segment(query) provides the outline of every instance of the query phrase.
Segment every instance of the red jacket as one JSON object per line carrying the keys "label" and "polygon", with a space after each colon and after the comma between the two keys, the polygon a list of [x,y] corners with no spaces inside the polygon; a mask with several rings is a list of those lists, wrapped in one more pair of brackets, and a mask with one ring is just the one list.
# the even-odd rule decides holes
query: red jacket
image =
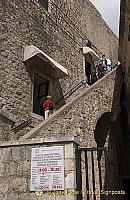
{"label": "red jacket", "polygon": [[47,99],[47,101],[46,99],[43,105],[43,109],[46,110],[44,111],[49,110],[49,106],[52,105],[52,100],[51,99]]}

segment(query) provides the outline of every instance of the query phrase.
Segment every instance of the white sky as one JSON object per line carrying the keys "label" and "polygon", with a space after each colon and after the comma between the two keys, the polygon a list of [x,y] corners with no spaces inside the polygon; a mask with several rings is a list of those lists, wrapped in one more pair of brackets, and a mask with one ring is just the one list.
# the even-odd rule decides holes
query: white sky
{"label": "white sky", "polygon": [[119,21],[120,5],[120,0],[90,0],[95,6],[99,11],[106,22],[117,36],[118,36],[119,32]]}

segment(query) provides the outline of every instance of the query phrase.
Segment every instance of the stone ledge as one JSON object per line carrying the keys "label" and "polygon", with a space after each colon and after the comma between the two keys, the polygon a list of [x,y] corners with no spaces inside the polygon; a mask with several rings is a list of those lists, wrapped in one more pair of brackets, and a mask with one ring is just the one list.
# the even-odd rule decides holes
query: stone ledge
{"label": "stone ledge", "polygon": [[80,142],[76,137],[72,136],[73,137],[66,137],[54,138],[50,137],[52,138],[46,138],[44,139],[44,143],[51,143],[64,142],[70,142],[68,143],[72,142],[78,144],[80,144]]}
{"label": "stone ledge", "polygon": [[39,120],[43,120],[45,119],[41,116],[35,113],[31,112],[30,115],[32,118],[35,118]]}
{"label": "stone ledge", "polygon": [[68,137],[54,138],[50,137],[52,138],[47,137],[49,138],[44,138],[28,139],[20,141],[17,140],[4,142],[0,142],[0,146],[1,148],[4,147],[15,146],[30,145],[39,144],[54,143],[75,143],[79,145],[81,143],[75,138],[77,137]]}

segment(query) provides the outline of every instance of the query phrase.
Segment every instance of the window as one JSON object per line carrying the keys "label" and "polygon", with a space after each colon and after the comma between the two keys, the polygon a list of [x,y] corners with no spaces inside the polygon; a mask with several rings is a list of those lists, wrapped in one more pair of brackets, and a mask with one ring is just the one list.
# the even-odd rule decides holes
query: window
{"label": "window", "polygon": [[36,74],[34,74],[34,82],[33,97],[33,112],[40,115],[44,115],[43,114],[42,104],[48,94],[48,81]]}
{"label": "window", "polygon": [[39,3],[47,10],[48,10],[48,0],[38,0]]}
{"label": "window", "polygon": [[130,27],[129,25],[128,37],[128,41],[130,41]]}

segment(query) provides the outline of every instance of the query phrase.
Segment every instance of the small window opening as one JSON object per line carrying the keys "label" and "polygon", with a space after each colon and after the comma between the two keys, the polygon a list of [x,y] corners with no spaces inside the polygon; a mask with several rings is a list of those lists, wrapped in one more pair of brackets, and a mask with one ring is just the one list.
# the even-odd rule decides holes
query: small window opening
{"label": "small window opening", "polygon": [[38,1],[45,9],[46,10],[48,11],[48,0],[38,0]]}
{"label": "small window opening", "polygon": [[36,74],[34,74],[34,84],[33,99],[33,112],[35,113],[43,116],[43,112],[42,105],[45,99],[48,94],[48,80],[46,80],[38,75]]}

